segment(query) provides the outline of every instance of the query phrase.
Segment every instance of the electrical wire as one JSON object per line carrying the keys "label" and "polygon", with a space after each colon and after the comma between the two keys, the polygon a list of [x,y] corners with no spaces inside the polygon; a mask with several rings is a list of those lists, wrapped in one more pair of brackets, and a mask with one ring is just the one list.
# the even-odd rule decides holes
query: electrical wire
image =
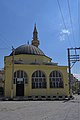
{"label": "electrical wire", "polygon": [[[70,7],[69,0],[67,0],[68,4],[69,14],[70,18],[70,22],[72,31],[74,44],[77,44],[76,43],[74,37],[74,35],[73,24],[72,19]],[[65,29],[67,29],[64,19],[64,18],[61,7],[59,1],[60,0],[57,0],[57,1],[61,15]],[[79,4],[80,6],[79,0],[78,1],[78,19],[79,31],[79,39],[80,37],[80,25],[79,12]],[[77,73],[79,69],[79,68],[78,66],[78,70],[74,71]],[[71,43],[69,40],[70,45],[71,45]],[[69,37],[68,35],[68,41],[69,39]],[[75,45],[75,46],[76,46],[77,45]],[[79,62],[80,64],[80,61]]]}
{"label": "electrical wire", "polygon": [[7,48],[3,47],[5,48],[0,48],[0,50],[6,50],[4,49],[8,50],[12,50],[9,48]]}
{"label": "electrical wire", "polygon": [[[77,0],[77,6],[78,6],[78,9],[77,10],[78,13],[77,16],[78,16],[78,19],[77,20],[78,20],[77,22],[78,22],[78,45],[80,47],[80,40],[79,39],[80,38],[80,18],[79,18],[79,10],[80,10],[79,7],[80,6],[79,0]],[[80,72],[79,71],[80,71],[80,61],[77,61],[77,63],[76,66],[73,68],[74,70],[73,69],[74,73],[78,74],[79,76]],[[79,51],[77,51],[77,53],[79,55],[79,60],[80,60],[80,50]],[[74,68],[75,68],[75,69]],[[79,80],[79,79],[78,79]]]}
{"label": "electrical wire", "polygon": [[[0,32],[0,41],[3,42],[6,47],[2,46],[3,47],[0,47],[0,57],[1,57],[0,60],[1,61],[3,61],[5,53],[3,52],[1,52],[2,51],[8,51],[6,50],[10,51],[11,49],[10,45],[9,47],[9,42]],[[0,62],[0,69],[5,68],[3,66],[5,65],[2,65],[2,62]],[[1,43],[0,42],[0,44],[1,44]],[[1,60],[1,59],[2,59],[3,60]]]}
{"label": "electrical wire", "polygon": [[[64,19],[61,7],[59,1],[60,0],[57,0],[58,5],[61,15],[64,26],[66,30],[67,30],[67,29]],[[68,40],[71,47],[72,47],[71,42],[67,33]]]}
{"label": "electrical wire", "polygon": [[3,39],[1,39],[1,42],[3,40],[4,44],[5,43],[7,47],[11,49],[11,48],[8,43],[10,42],[0,33],[0,35]]}
{"label": "electrical wire", "polygon": [[76,44],[74,36],[74,32],[72,19],[70,6],[69,0],[67,0],[69,13],[70,19],[71,28],[72,32],[72,35],[75,47],[76,47]]}

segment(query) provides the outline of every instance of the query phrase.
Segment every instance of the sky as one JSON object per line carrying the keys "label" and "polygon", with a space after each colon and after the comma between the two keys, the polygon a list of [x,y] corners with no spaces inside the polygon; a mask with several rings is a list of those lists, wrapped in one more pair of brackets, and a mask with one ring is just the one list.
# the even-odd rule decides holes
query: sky
{"label": "sky", "polygon": [[[3,68],[4,66],[4,56],[8,56],[11,53],[12,49],[12,45],[15,49],[16,48],[21,45],[26,44],[27,44],[28,40],[30,45],[32,40],[33,35],[34,25],[36,23],[38,33],[38,37],[40,42],[40,44],[39,48],[48,56],[52,58],[52,61],[61,65],[67,66],[68,65],[67,54],[67,48],[76,47],[80,47],[80,42],[79,37],[80,39],[79,32],[80,26],[79,11],[80,1],[78,0],[4,0],[0,0],[0,68]],[[80,64],[79,62],[75,64],[72,70],[72,72],[79,75],[80,73]],[[69,5],[68,2],[68,1],[69,1]]]}

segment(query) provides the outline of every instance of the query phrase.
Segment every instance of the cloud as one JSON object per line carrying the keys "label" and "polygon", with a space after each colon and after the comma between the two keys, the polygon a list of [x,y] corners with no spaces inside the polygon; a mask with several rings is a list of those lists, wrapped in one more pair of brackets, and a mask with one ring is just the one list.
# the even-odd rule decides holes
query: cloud
{"label": "cloud", "polygon": [[59,36],[60,41],[65,41],[67,34],[69,36],[70,35],[70,31],[67,29],[62,29],[60,33],[60,38]]}
{"label": "cloud", "polygon": [[61,30],[61,34],[65,34],[70,35],[70,31],[66,29],[62,29],[64,30]]}

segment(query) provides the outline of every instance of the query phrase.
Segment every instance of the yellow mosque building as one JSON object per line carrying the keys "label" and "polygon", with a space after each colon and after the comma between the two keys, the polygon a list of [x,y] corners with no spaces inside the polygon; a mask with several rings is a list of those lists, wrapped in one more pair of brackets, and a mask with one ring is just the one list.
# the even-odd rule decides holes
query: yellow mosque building
{"label": "yellow mosque building", "polygon": [[58,64],[51,61],[53,60],[50,57],[46,56],[42,50],[40,50],[39,46],[40,42],[38,39],[38,33],[35,24],[33,34],[33,39],[30,46],[30,44],[28,44],[22,45],[13,50],[13,51],[9,56],[5,56],[4,59],[5,85],[5,89],[4,91],[5,97],[14,98],[18,97],[22,97],[30,99],[49,99],[60,98],[64,98],[69,96],[69,83],[68,79],[67,66],[58,66]]}

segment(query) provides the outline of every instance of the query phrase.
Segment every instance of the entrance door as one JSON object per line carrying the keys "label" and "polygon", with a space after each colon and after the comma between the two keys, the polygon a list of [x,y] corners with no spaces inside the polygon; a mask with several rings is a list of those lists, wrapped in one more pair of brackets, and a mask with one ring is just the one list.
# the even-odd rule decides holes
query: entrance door
{"label": "entrance door", "polygon": [[24,84],[16,84],[16,96],[24,96]]}
{"label": "entrance door", "polygon": [[24,86],[26,82],[27,84],[27,76],[26,72],[22,71],[24,70],[19,70],[15,72],[14,73],[14,84],[16,84],[16,96],[24,96]]}

